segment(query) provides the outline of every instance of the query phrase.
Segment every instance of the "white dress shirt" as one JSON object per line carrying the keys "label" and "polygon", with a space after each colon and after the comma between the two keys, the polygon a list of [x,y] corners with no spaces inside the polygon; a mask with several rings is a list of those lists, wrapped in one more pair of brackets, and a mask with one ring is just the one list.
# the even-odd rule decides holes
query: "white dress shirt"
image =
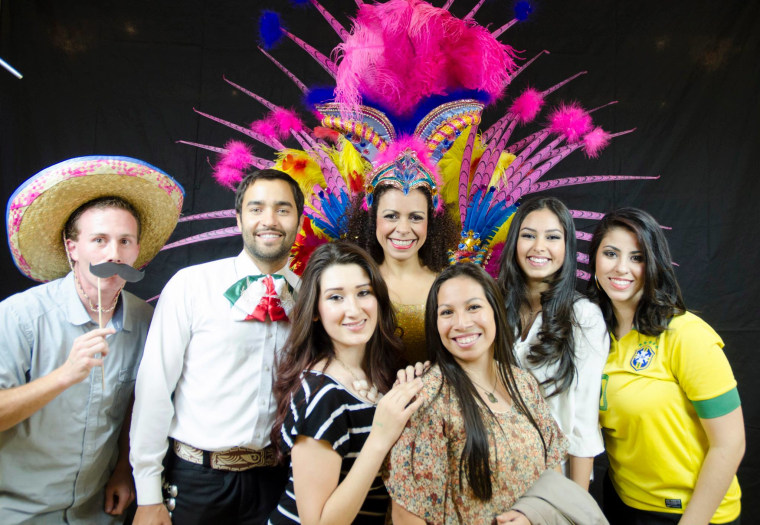
{"label": "white dress shirt", "polygon": [[[222,294],[244,276],[262,274],[244,250],[238,257],[210,262],[180,270],[166,285],[157,305],[137,378],[134,409],[130,433],[131,457],[139,506],[163,502],[161,487],[162,462],[168,447],[169,437],[203,450],[218,451],[238,446],[260,450],[268,445],[276,410],[272,389],[275,354],[283,347],[290,329],[289,321],[234,321],[230,303]],[[286,267],[275,273],[282,274],[293,288],[297,288],[300,279]]]}
{"label": "white dress shirt", "polygon": [[[600,308],[585,298],[581,298],[574,303],[574,312],[577,323],[573,330],[575,356],[574,360],[577,372],[575,379],[568,389],[562,393],[548,398],[544,394],[553,416],[570,443],[568,454],[578,457],[594,457],[605,450],[598,422],[598,416],[602,374],[609,351],[609,336]],[[538,334],[543,320],[540,312],[532,325],[525,340],[521,340],[518,335],[514,350],[519,366],[532,374],[540,384],[548,378],[556,374],[557,364],[535,366],[526,359],[531,346],[538,342]],[[550,385],[550,393],[554,388]]]}

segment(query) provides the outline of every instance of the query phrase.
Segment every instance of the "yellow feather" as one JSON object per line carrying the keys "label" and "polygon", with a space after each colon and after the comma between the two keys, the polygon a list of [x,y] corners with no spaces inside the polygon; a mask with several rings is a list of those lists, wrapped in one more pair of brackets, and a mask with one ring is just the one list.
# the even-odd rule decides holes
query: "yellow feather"
{"label": "yellow feather", "polygon": [[[503,151],[500,156],[496,167],[489,183],[489,185],[495,185],[499,179],[503,177],[505,171],[511,164],[515,160],[516,156],[510,153]],[[506,184],[506,181],[503,182]]]}
{"label": "yellow feather", "polygon": [[352,184],[349,178],[359,176],[359,183],[364,186],[364,175],[371,171],[371,165],[356,149],[351,142],[340,135],[340,149],[331,148],[327,151],[330,157],[349,186]]}
{"label": "yellow feather", "polygon": [[505,242],[508,232],[510,226],[514,216],[514,212],[512,214],[499,229],[495,234],[492,242],[491,243],[491,247],[499,243]]}
{"label": "yellow feather", "polygon": [[303,192],[307,200],[312,196],[315,185],[319,185],[324,188],[325,182],[324,176],[317,162],[305,151],[293,149],[285,149],[276,153],[277,158],[274,168],[280,170],[289,174],[297,181]]}

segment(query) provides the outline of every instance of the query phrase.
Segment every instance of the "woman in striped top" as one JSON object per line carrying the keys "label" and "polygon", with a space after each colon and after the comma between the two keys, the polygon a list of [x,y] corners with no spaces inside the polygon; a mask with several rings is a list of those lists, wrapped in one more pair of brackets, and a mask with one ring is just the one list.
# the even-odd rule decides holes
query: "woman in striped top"
{"label": "woman in striped top", "polygon": [[421,379],[416,379],[391,389],[400,360],[401,341],[395,333],[395,319],[386,286],[375,263],[363,249],[347,243],[330,243],[317,248],[307,265],[292,318],[291,334],[277,371],[274,391],[278,406],[272,438],[284,456],[290,455],[291,463],[289,481],[277,507],[268,520],[270,524],[384,524],[389,503],[388,495],[378,474],[383,460],[420,402],[414,399],[421,388]]}

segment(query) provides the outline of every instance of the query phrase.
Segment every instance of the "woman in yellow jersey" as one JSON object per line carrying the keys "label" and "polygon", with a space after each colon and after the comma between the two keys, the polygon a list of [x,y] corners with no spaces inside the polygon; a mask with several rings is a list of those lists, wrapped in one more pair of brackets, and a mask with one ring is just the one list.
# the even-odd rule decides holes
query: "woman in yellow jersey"
{"label": "woman in yellow jersey", "polygon": [[598,226],[590,245],[590,267],[596,271],[588,291],[601,307],[611,336],[611,350],[603,373],[600,419],[610,465],[604,493],[604,510],[610,522],[618,525],[683,524],[739,524],[741,494],[735,474],[745,449],[743,417],[734,377],[722,349],[723,341],[702,319],[687,311],[675,275],[667,242],[658,223],[648,213],[632,208],[625,208],[605,215]]}

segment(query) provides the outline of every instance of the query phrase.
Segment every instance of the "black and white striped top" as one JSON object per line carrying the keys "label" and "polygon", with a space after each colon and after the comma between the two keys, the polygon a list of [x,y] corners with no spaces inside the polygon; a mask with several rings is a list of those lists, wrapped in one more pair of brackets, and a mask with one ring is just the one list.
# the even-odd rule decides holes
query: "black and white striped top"
{"label": "black and white striped top", "polygon": [[[297,436],[301,435],[328,442],[337,453],[343,458],[339,482],[345,478],[362,448],[370,432],[376,406],[358,398],[330,376],[317,371],[305,371],[302,376],[301,388],[292,396],[290,408],[282,427],[282,448],[284,453],[289,454]],[[383,525],[390,500],[379,474],[375,480],[353,524]],[[295,500],[292,466],[288,482],[277,507],[269,517],[269,525],[276,525],[300,523]]]}

